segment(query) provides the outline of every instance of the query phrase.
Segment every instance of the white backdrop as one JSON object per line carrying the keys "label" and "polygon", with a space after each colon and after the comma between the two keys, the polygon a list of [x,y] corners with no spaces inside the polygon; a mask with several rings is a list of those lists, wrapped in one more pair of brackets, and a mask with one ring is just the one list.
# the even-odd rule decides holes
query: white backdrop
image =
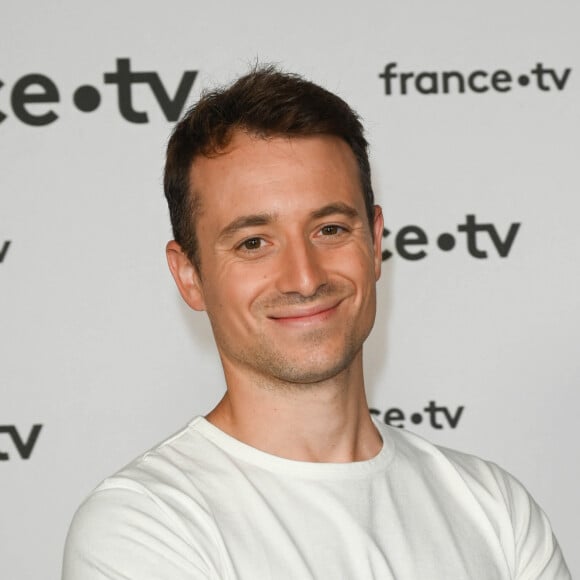
{"label": "white backdrop", "polygon": [[[370,405],[378,416],[443,444],[492,459],[521,479],[548,513],[573,573],[580,572],[576,525],[580,512],[579,482],[580,280],[579,254],[580,54],[580,5],[571,1],[395,1],[360,3],[341,8],[336,2],[295,0],[280,6],[264,0],[235,2],[22,2],[4,1],[0,30],[0,573],[1,579],[58,578],[64,537],[75,507],[100,480],[216,403],[224,383],[207,321],[182,305],[165,266],[164,245],[171,234],[161,184],[164,149],[171,126],[162,109],[180,110],[180,95],[191,104],[203,88],[228,81],[257,60],[279,63],[337,92],[362,114],[371,143],[375,190],[386,215],[385,262],[380,284],[378,321],[365,353]],[[198,71],[190,92],[187,88],[188,71]]]}

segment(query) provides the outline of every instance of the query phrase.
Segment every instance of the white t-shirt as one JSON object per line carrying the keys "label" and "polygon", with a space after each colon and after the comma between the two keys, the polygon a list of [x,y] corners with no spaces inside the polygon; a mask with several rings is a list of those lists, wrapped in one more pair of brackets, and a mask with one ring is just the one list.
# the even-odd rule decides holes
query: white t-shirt
{"label": "white t-shirt", "polygon": [[199,579],[244,580],[379,580],[473,580],[516,579],[570,580],[570,575],[545,515],[519,482],[496,466],[472,456],[436,447],[408,432],[377,423],[384,442],[381,452],[370,460],[351,463],[312,463],[283,459],[246,446],[198,416],[186,428],[105,481],[90,496],[74,516],[66,546],[62,580],[195,580]]}

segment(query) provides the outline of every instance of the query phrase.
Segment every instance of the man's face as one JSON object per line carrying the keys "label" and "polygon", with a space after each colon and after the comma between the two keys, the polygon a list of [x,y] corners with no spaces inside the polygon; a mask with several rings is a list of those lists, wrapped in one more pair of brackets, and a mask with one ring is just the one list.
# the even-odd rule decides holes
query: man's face
{"label": "man's face", "polygon": [[281,382],[307,384],[331,378],[346,369],[355,358],[361,356],[361,347],[373,324],[375,312],[375,283],[380,273],[382,217],[377,207],[375,214],[373,243],[364,204],[356,161],[349,147],[340,139],[328,136],[261,138],[238,131],[224,153],[211,157],[198,157],[193,164],[190,177],[196,195],[200,197],[200,209],[196,221],[201,270],[198,277],[193,268],[187,271],[192,280],[179,285],[183,296],[193,308],[207,310],[227,377],[237,373],[252,374],[257,381],[269,384]]}

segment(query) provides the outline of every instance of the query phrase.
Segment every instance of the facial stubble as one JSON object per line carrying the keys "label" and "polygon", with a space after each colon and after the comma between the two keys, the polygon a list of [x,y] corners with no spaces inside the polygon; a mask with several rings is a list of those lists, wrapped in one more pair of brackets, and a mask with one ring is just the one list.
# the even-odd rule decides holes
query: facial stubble
{"label": "facial stubble", "polygon": [[[369,319],[361,326],[358,320],[334,321],[321,327],[309,329],[281,329],[279,340],[275,338],[276,332],[261,331],[253,335],[251,344],[232,344],[226,330],[219,326],[208,311],[217,346],[225,369],[231,364],[253,374],[256,385],[271,389],[275,388],[298,389],[311,388],[320,383],[330,380],[348,369],[359,353],[373,326],[375,310],[375,294],[373,290],[367,298],[373,304],[367,304],[367,308],[372,308],[372,312],[359,311],[358,315]],[[295,293],[266,298],[254,305],[258,312],[265,313],[287,307],[312,304],[324,297],[332,297],[340,301],[349,299],[351,288],[346,285],[331,283],[320,287],[314,297],[305,297]],[[277,324],[271,320],[264,320],[264,325]],[[334,340],[340,335],[340,341]]]}

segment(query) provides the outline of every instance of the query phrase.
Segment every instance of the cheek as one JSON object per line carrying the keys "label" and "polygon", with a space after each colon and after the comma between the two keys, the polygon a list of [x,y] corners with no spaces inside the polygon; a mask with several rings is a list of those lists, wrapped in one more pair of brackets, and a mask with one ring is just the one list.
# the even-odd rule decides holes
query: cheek
{"label": "cheek", "polygon": [[351,263],[348,275],[354,287],[359,307],[364,310],[375,308],[376,298],[376,282],[374,261],[358,255],[358,260]]}
{"label": "cheek", "polygon": [[366,286],[372,281],[373,285],[375,281],[375,264],[374,255],[366,246],[363,248],[358,248],[347,256],[340,257],[337,267],[357,285]]}
{"label": "cheek", "polygon": [[226,314],[232,317],[244,317],[251,309],[255,301],[266,292],[270,283],[271,269],[267,272],[262,268],[252,268],[245,264],[237,264],[233,263],[215,275],[212,285],[212,291],[206,301],[208,305],[218,316]]}

